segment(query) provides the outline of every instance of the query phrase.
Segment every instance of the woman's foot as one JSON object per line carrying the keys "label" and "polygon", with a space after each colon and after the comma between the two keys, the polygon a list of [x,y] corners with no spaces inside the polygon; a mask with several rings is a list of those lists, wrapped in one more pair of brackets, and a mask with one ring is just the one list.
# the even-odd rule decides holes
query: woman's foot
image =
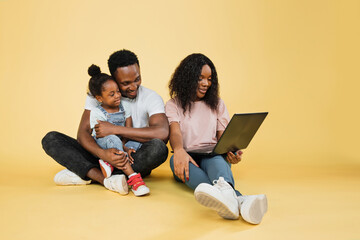
{"label": "woman's foot", "polygon": [[147,187],[145,183],[141,177],[140,173],[137,174],[133,175],[132,175],[127,182],[131,188],[131,189],[135,195],[136,196],[141,196],[149,194],[150,192],[149,188]]}
{"label": "woman's foot", "polygon": [[206,184],[208,183],[203,183],[199,184],[194,193],[196,200],[202,205],[210,208],[214,210],[222,217],[226,219],[239,219],[239,207],[236,195],[234,190],[229,183],[226,182],[223,177],[218,178],[220,179],[213,181],[214,185]]}
{"label": "woman's foot", "polygon": [[267,199],[266,195],[262,194],[261,195],[257,195],[239,196],[237,198],[239,203],[239,207],[242,218],[246,221],[253,224],[259,224],[261,221],[268,208]]}

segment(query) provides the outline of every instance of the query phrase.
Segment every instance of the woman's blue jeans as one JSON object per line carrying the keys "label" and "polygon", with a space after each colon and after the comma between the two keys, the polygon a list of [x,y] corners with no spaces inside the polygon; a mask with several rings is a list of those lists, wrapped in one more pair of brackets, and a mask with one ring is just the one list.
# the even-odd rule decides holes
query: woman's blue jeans
{"label": "woman's blue jeans", "polygon": [[[223,177],[225,181],[229,183],[235,188],[235,185],[233,175],[231,169],[231,164],[226,161],[223,156],[219,155],[213,156],[192,156],[192,157],[200,167],[196,167],[193,163],[189,162],[189,180],[186,180],[185,176],[185,184],[189,187],[194,190],[201,183],[207,183],[212,185],[214,180],[218,180],[220,176]],[[176,176],[174,172],[174,154],[170,159],[170,167],[173,173],[174,177],[176,181],[182,182],[181,179]],[[237,196],[240,196],[241,194],[239,191],[235,190]]]}

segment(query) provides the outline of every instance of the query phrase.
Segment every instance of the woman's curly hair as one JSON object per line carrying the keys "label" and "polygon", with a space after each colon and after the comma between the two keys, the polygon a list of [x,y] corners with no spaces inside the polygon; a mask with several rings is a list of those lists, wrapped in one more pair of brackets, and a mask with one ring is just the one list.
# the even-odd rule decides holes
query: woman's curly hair
{"label": "woman's curly hair", "polygon": [[187,111],[191,112],[191,107],[192,103],[196,100],[196,92],[198,87],[198,83],[201,73],[203,65],[208,65],[211,69],[211,85],[207,91],[205,95],[201,100],[205,102],[214,112],[217,108],[219,100],[219,87],[217,73],[214,65],[210,59],[204,55],[199,53],[195,53],[190,55],[183,59],[173,74],[169,83],[170,97],[175,98],[179,102],[185,113]]}

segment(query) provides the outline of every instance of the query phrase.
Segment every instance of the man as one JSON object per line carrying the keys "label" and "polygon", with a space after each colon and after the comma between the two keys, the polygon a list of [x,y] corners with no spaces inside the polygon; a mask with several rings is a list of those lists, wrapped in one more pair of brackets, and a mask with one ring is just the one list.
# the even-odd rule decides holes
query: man
{"label": "man", "polygon": [[[108,64],[111,75],[115,79],[119,86],[122,97],[121,101],[125,109],[130,109],[132,114],[133,128],[112,125],[111,123],[100,121],[95,127],[96,137],[103,137],[113,134],[132,140],[128,142],[129,146],[137,150],[132,155],[134,162],[132,166],[133,170],[139,173],[143,176],[149,175],[153,169],[162,164],[167,159],[168,151],[165,143],[168,141],[169,128],[168,121],[164,109],[164,104],[162,99],[158,94],[151,90],[141,86],[141,78],[139,62],[137,57],[133,52],[126,50],[121,50],[114,53],[109,57]],[[127,190],[126,178],[122,171],[127,160],[125,153],[114,149],[103,149],[98,146],[91,135],[90,122],[90,113],[91,109],[96,108],[98,103],[93,97],[88,96],[86,100],[85,107],[80,123],[76,140],[61,133],[55,132],[49,132],[42,140],[43,150],[56,161],[67,168],[56,175],[54,181],[60,185],[77,185],[88,184],[93,180],[103,184],[107,189],[121,193]],[[113,176],[105,179],[99,168],[99,158],[111,164],[114,168]]]}

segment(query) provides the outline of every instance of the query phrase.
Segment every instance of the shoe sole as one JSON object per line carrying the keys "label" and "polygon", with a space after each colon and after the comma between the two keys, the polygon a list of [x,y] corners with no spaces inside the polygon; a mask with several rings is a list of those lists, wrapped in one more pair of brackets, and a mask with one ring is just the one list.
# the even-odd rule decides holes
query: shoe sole
{"label": "shoe sole", "polygon": [[124,190],[124,192],[118,192],[122,195],[127,195],[128,193],[128,188],[127,181],[125,176],[124,175],[121,181],[122,186]]}
{"label": "shoe sole", "polygon": [[227,206],[227,205],[222,202],[214,197],[210,195],[203,192],[195,192],[195,197],[198,202],[202,205],[206,207],[208,207],[214,210],[222,217],[226,219],[234,220],[239,218],[239,214],[237,214],[230,210]]}
{"label": "shoe sole", "polygon": [[134,195],[138,197],[143,196],[150,194],[150,190],[148,189],[145,190],[141,192],[132,190],[132,191],[134,194]]}
{"label": "shoe sole", "polygon": [[[55,184],[62,186],[80,185],[87,185],[91,183],[91,180],[86,181],[77,176],[72,176],[63,170],[62,170],[54,176],[54,180]],[[65,178],[69,179],[67,180],[69,181],[60,180],[62,177],[63,179],[65,174],[66,176]],[[72,174],[76,175],[75,174],[71,172]],[[68,171],[70,172],[71,171],[67,170]]]}
{"label": "shoe sole", "polygon": [[266,195],[259,195],[261,196],[257,196],[251,201],[247,201],[242,204],[241,209],[241,214],[244,220],[245,220],[250,223],[255,224],[259,224],[261,221],[265,213],[267,212],[268,208],[267,199]]}
{"label": "shoe sole", "polygon": [[[110,177],[112,173],[110,169],[110,172],[107,172],[105,167],[102,165],[106,163],[102,162],[99,160],[99,163],[101,171],[104,177],[106,178]],[[107,165],[106,167],[108,167]]]}

